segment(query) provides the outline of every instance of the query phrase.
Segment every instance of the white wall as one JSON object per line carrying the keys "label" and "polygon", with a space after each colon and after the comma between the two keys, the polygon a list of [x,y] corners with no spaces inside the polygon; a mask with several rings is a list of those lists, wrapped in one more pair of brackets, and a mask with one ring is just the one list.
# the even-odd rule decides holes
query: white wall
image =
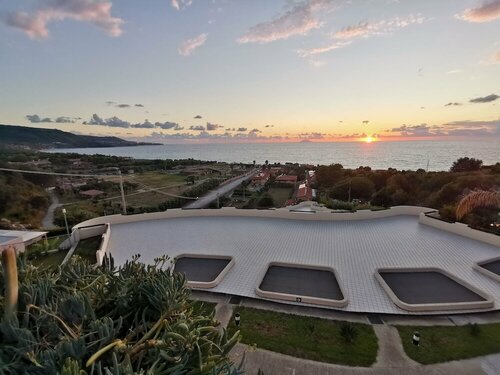
{"label": "white wall", "polygon": [[293,212],[287,209],[265,210],[245,210],[232,208],[193,210],[189,210],[175,209],[162,212],[148,213],[133,215],[113,215],[100,217],[86,221],[76,225],[73,229],[102,224],[117,224],[137,222],[151,220],[157,220],[175,218],[198,217],[225,217],[229,216],[242,217],[250,217],[273,218],[296,220],[327,221],[361,220],[374,219],[402,215],[406,215],[417,216],[421,213],[433,210],[425,207],[407,206],[397,206],[386,210],[373,211],[367,210],[363,210],[350,213],[334,213],[329,211],[323,212]]}
{"label": "white wall", "polygon": [[469,238],[479,241],[487,243],[495,246],[500,247],[500,237],[493,234],[484,232],[470,228],[465,224],[456,222],[452,223],[445,222],[441,220],[426,216],[424,213],[421,213],[419,217],[419,222],[422,224]]}

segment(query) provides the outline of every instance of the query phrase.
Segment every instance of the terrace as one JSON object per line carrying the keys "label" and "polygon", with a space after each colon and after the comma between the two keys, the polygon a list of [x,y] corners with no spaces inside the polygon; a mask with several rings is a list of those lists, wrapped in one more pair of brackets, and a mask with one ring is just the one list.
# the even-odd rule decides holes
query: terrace
{"label": "terrace", "polygon": [[[339,214],[328,212],[292,212],[286,209],[264,211],[227,209],[217,210],[171,210],[162,213],[126,216],[116,215],[90,220],[80,226],[109,223],[109,240],[102,250],[111,253],[117,265],[122,264],[134,254],[140,253],[143,262],[153,262],[154,258],[166,254],[173,258],[186,254],[196,254],[202,257],[220,256],[233,258],[234,263],[220,278],[209,290],[213,292],[246,297],[277,300],[283,303],[321,307],[353,312],[399,314],[433,314],[474,312],[500,309],[500,289],[496,280],[476,270],[474,264],[499,256],[498,237],[460,227],[461,236],[451,231],[458,231],[454,225],[425,217],[425,208],[409,207],[397,207],[390,210]],[[481,298],[478,305],[464,304],[457,309],[442,305],[431,311],[410,310],[399,307],[376,278],[379,269],[438,269],[453,280],[458,279]],[[299,267],[335,270],[335,278],[347,303],[339,304],[320,303],[303,297],[315,297],[310,290],[300,290],[299,285],[311,280],[321,280],[321,275],[296,275],[288,280],[297,280],[292,289],[283,290],[281,284],[275,291],[292,297],[288,298],[259,294],[258,289],[266,289],[266,274],[270,265],[277,263],[294,264]],[[340,296],[330,297],[325,300],[341,302]]]}

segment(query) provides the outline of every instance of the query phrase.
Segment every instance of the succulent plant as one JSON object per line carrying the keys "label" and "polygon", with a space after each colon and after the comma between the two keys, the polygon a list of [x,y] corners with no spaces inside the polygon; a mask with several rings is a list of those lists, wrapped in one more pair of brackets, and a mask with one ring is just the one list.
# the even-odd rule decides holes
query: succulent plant
{"label": "succulent plant", "polygon": [[[157,258],[151,266],[140,262],[137,255],[118,269],[114,267],[112,259],[106,259],[102,266],[92,265],[77,257],[72,257],[66,265],[55,271],[37,268],[22,258],[18,258],[19,297],[17,312],[12,312],[10,319],[4,318],[0,325],[0,374],[58,374],[73,375],[190,374],[233,375],[239,373],[227,355],[239,339],[239,332],[230,337],[227,332],[218,330],[218,324],[213,315],[205,316],[196,313],[184,275],[171,271],[169,259],[165,257]],[[0,302],[0,308],[5,312],[11,309],[11,301],[4,297]],[[0,274],[0,280],[10,280],[9,269],[3,269]],[[5,286],[2,295],[8,290],[8,285],[2,282]]]}

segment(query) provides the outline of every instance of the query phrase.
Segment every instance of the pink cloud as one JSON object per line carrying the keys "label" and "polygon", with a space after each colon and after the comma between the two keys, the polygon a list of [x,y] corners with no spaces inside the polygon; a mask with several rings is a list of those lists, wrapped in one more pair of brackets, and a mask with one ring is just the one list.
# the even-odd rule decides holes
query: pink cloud
{"label": "pink cloud", "polygon": [[43,39],[49,36],[48,24],[55,21],[62,21],[68,19],[91,23],[104,31],[109,35],[113,37],[117,37],[121,35],[123,31],[121,28],[124,22],[122,19],[111,16],[112,3],[108,1],[84,0],[55,0],[48,3],[48,5],[38,10],[33,15],[26,12],[17,12],[10,15],[6,21],[7,25],[21,30],[29,37],[33,39]]}
{"label": "pink cloud", "polygon": [[333,1],[329,0],[306,0],[296,5],[272,21],[264,22],[251,27],[246,33],[237,40],[240,43],[268,43],[278,40],[287,39],[293,36],[307,34],[309,31],[320,28],[322,24],[314,14],[323,9]]}
{"label": "pink cloud", "polygon": [[466,9],[463,13],[455,16],[457,18],[469,22],[480,23],[492,21],[500,19],[500,0],[495,0],[484,2],[481,6],[474,8]]}
{"label": "pink cloud", "polygon": [[182,42],[178,49],[179,54],[183,56],[188,56],[192,54],[195,50],[196,49],[201,46],[206,42],[208,35],[207,33],[203,33],[194,38],[186,40]]}

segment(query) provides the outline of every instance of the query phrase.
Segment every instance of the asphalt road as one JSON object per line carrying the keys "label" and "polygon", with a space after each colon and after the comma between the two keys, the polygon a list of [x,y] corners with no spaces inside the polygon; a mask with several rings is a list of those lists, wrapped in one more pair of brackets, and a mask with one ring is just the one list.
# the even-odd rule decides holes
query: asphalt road
{"label": "asphalt road", "polygon": [[251,179],[254,174],[258,173],[258,168],[244,175],[213,190],[209,192],[204,196],[195,201],[191,202],[182,208],[189,209],[199,209],[207,207],[212,201],[216,200],[218,195],[222,197],[224,195],[230,192],[238,187],[243,181]]}
{"label": "asphalt road", "polygon": [[51,201],[51,203],[49,207],[47,212],[42,221],[42,227],[45,229],[51,229],[55,227],[56,227],[54,223],[54,213],[56,209],[62,205],[53,190],[55,188],[49,188],[48,191]]}

